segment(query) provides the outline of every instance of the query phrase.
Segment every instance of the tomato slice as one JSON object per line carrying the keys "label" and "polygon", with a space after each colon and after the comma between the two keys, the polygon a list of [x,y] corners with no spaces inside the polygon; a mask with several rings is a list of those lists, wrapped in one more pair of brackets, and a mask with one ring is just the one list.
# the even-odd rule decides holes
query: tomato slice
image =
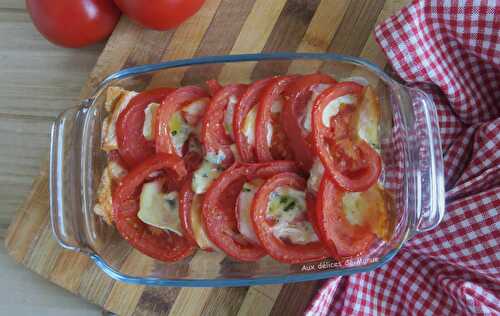
{"label": "tomato slice", "polygon": [[313,88],[318,85],[323,84],[335,84],[336,82],[331,76],[318,73],[309,75],[302,76],[290,83],[283,93],[285,101],[285,105],[281,117],[282,125],[287,137],[289,145],[294,154],[295,158],[304,170],[308,171],[311,167],[313,163],[313,153],[311,141],[308,134],[303,128],[301,123],[302,119],[306,114],[307,103],[313,94]]}
{"label": "tomato slice", "polygon": [[192,182],[192,173],[188,176],[187,176],[179,192],[179,212],[180,224],[183,231],[183,235],[193,244],[197,244],[195,238],[191,223],[191,207],[194,195],[196,194],[191,190]]}
{"label": "tomato slice", "polygon": [[[298,78],[298,76],[283,76],[274,79],[266,88],[262,94],[258,107],[255,131],[256,153],[259,162],[291,158],[291,155],[286,153],[289,151],[286,139],[286,137],[279,137],[284,133],[281,127],[281,123],[278,118],[281,116],[281,111],[277,113],[273,113],[272,108],[274,103],[280,96],[288,85],[294,80]],[[268,142],[268,132],[272,127],[273,131],[271,138],[271,143]],[[272,148],[276,152],[273,156]]]}
{"label": "tomato slice", "polygon": [[175,112],[180,111],[183,106],[192,102],[198,99],[205,98],[209,96],[205,90],[197,86],[186,86],[177,89],[164,98],[156,113],[155,125],[155,144],[157,153],[166,153],[179,155],[172,140],[171,129],[169,125],[171,119]]}
{"label": "tomato slice", "polygon": [[[246,136],[242,131],[244,122],[249,112],[254,106],[258,106],[257,103],[264,89],[273,78],[269,78],[265,79],[259,80],[250,85],[239,101],[235,108],[233,122],[233,128],[237,149],[242,161],[247,162],[256,162],[255,143],[251,144]],[[255,129],[257,129],[257,125],[256,123]]]}
{"label": "tomato slice", "polygon": [[119,115],[116,126],[116,133],[119,153],[128,168],[134,167],[148,157],[154,154],[154,142],[146,140],[143,134],[143,128],[145,117],[144,111],[151,102],[159,103],[175,89],[168,88],[159,88],[157,89],[149,90],[142,92],[131,99],[125,110]]}
{"label": "tomato slice", "polygon": [[324,259],[330,255],[327,250],[320,241],[311,242],[304,245],[287,243],[273,234],[273,224],[267,217],[267,212],[270,196],[277,188],[285,186],[302,191],[306,189],[306,182],[302,177],[294,173],[287,172],[276,175],[267,180],[257,193],[253,202],[251,214],[255,232],[261,243],[271,257],[281,262],[292,264],[309,262]]}
{"label": "tomato slice", "polygon": [[142,222],[137,216],[139,209],[139,203],[138,196],[141,186],[152,172],[162,170],[166,172],[171,177],[180,181],[185,176],[186,172],[183,161],[174,155],[164,154],[157,154],[152,156],[131,170],[121,181],[116,188],[113,195],[113,215],[115,224],[118,231],[132,246],[146,255],[161,261],[173,261],[181,259],[190,255],[194,249],[188,239],[173,233],[168,233],[150,226]]}
{"label": "tomato slice", "polygon": [[207,153],[217,154],[222,153],[224,157],[222,164],[228,166],[234,162],[234,156],[229,146],[233,143],[230,136],[226,132],[224,126],[224,119],[225,111],[231,96],[235,97],[239,100],[248,87],[242,84],[226,85],[214,95],[209,104],[202,121],[200,137],[206,154]]}
{"label": "tomato slice", "polygon": [[223,88],[222,87],[218,81],[214,79],[211,79],[206,82],[206,83],[211,96],[213,96],[219,91]]}
{"label": "tomato slice", "polygon": [[317,204],[316,208],[317,222],[321,238],[325,245],[329,249],[332,256],[338,259],[355,256],[361,254],[365,251],[372,245],[376,238],[367,225],[353,225],[347,219],[343,207],[343,197],[345,192],[326,176],[323,176],[317,197]]}
{"label": "tomato slice", "polygon": [[313,137],[315,150],[328,173],[339,186],[348,191],[362,191],[366,190],[374,184],[380,175],[382,167],[381,159],[377,152],[365,141],[359,138],[357,134],[354,130],[352,117],[354,112],[355,106],[339,107],[338,113],[327,119],[332,127],[325,126],[325,119],[323,116],[325,110],[330,103],[336,99],[346,95],[356,95],[359,99],[363,90],[362,86],[353,82],[340,82],[334,86],[325,90],[317,99],[313,107],[312,120]]}
{"label": "tomato slice", "polygon": [[237,222],[235,212],[236,201],[243,186],[244,182],[259,178],[266,179],[276,174],[284,172],[297,172],[298,169],[295,163],[290,161],[278,161],[267,163],[237,163],[222,173],[213,183],[205,195],[202,211],[202,217],[206,233],[211,241],[228,255],[240,261],[255,261],[262,257],[266,254],[263,249],[247,241],[237,230]]}

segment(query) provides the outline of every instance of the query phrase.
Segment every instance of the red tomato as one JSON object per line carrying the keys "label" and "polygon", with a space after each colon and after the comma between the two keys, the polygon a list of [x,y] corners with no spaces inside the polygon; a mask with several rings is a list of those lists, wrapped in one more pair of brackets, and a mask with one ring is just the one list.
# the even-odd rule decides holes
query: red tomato
{"label": "red tomato", "polygon": [[157,0],[153,1],[135,0],[114,0],[116,4],[128,17],[145,27],[160,30],[164,30],[176,27],[193,15],[199,10],[205,1],[206,0]]}
{"label": "red tomato", "polygon": [[293,264],[302,263],[320,260],[328,257],[328,252],[324,246],[319,241],[306,244],[305,245],[288,243],[275,236],[272,229],[273,226],[268,219],[267,211],[271,193],[280,187],[287,186],[299,190],[305,190],[306,183],[302,177],[294,173],[286,172],[275,175],[267,180],[261,188],[257,192],[253,201],[251,213],[254,229],[262,245],[270,256],[281,262]]}
{"label": "red tomato", "polygon": [[345,192],[325,176],[322,179],[317,197],[317,204],[316,208],[317,222],[321,238],[326,247],[330,250],[331,255],[337,259],[344,257],[349,257],[358,255],[367,250],[373,243],[376,237],[370,230],[368,226],[351,225],[347,219],[343,210],[343,196]]}
{"label": "red tomato", "polygon": [[241,98],[234,111],[233,128],[237,149],[242,161],[247,162],[256,162],[255,151],[255,144],[250,144],[247,138],[243,133],[243,126],[245,119],[254,106],[256,106],[259,98],[263,90],[272,79],[271,78],[259,80],[251,84]]}
{"label": "red tomato", "polygon": [[206,83],[211,96],[214,96],[217,92],[223,88],[218,81],[214,79],[211,79],[206,82]]}
{"label": "red tomato", "polygon": [[307,217],[309,221],[313,226],[315,232],[319,237],[320,235],[319,229],[317,224],[316,207],[316,194],[311,192],[312,191],[307,191],[306,194]]}
{"label": "red tomato", "polygon": [[312,97],[312,88],[319,84],[333,84],[337,82],[328,75],[317,74],[302,76],[291,83],[284,92],[285,105],[281,116],[282,125],[288,139],[288,143],[294,154],[294,156],[304,170],[309,171],[313,162],[313,154],[312,145],[309,136],[303,128],[301,122],[301,118],[305,116],[305,112],[308,100]]}
{"label": "red tomato", "polygon": [[185,176],[186,172],[183,161],[174,155],[164,154],[158,154],[149,158],[133,169],[121,180],[113,194],[113,216],[116,227],[120,234],[135,248],[147,255],[158,260],[165,261],[173,261],[181,259],[192,254],[194,249],[189,241],[185,238],[174,233],[168,233],[150,226],[142,222],[137,216],[139,209],[138,195],[140,191],[141,186],[153,171],[163,170],[169,175],[179,181]]}
{"label": "red tomato", "polygon": [[[288,148],[286,137],[279,137],[284,133],[281,127],[281,121],[274,119],[275,124],[273,124],[273,114],[271,109],[274,101],[276,100],[290,83],[298,77],[296,76],[283,76],[274,79],[266,88],[262,94],[258,107],[255,130],[255,143],[257,158],[260,162],[291,158]],[[270,145],[268,142],[267,135],[269,128],[273,128],[273,133]],[[281,113],[276,113],[278,119],[281,115]],[[273,151],[277,152],[274,156]],[[277,142],[279,140],[282,142]]]}
{"label": "red tomato", "polygon": [[323,112],[329,103],[343,95],[354,94],[360,98],[363,87],[357,83],[349,82],[341,82],[325,90],[317,99],[313,107],[312,120],[313,137],[315,150],[328,173],[339,186],[348,191],[365,191],[376,182],[381,172],[382,166],[381,158],[375,150],[367,143],[358,137],[352,130],[351,117],[354,110],[354,106],[348,106],[350,108],[340,109],[339,113],[331,118],[331,127],[329,128],[323,124]]}
{"label": "red tomato", "polygon": [[229,166],[234,160],[234,156],[229,146],[233,143],[230,137],[226,132],[224,126],[224,116],[230,96],[234,96],[239,100],[248,87],[242,84],[235,84],[233,85],[228,85],[219,90],[212,98],[209,104],[202,121],[200,136],[202,143],[206,153],[212,153],[217,154],[221,152],[224,154],[223,164]]}
{"label": "red tomato", "polygon": [[176,149],[171,137],[171,132],[169,124],[171,119],[175,112],[180,111],[183,106],[202,98],[208,97],[208,93],[200,87],[194,86],[187,86],[177,89],[164,98],[156,113],[156,117],[154,126],[156,151],[158,153],[165,153],[174,154],[178,156],[182,156]]}
{"label": "red tomato", "polygon": [[145,117],[144,111],[150,103],[154,102],[159,103],[169,94],[175,90],[170,88],[160,88],[149,90],[142,92],[131,99],[125,110],[121,112],[117,120],[116,129],[118,148],[120,155],[128,168],[134,167],[148,157],[154,154],[154,143],[145,139],[143,133],[143,129]]}
{"label": "red tomato", "polygon": [[35,26],[42,35],[51,42],[58,45],[75,48],[84,46],[98,42],[108,37],[112,32],[120,16],[120,12],[114,4],[112,0],[26,0],[26,5]]}
{"label": "red tomato", "polygon": [[237,222],[235,212],[236,201],[244,183],[257,178],[261,178],[266,179],[276,174],[284,172],[296,172],[297,168],[294,162],[288,161],[276,161],[278,162],[248,164],[248,163],[234,165],[225,171],[214,181],[205,195],[202,211],[203,222],[208,238],[218,247],[228,255],[240,261],[255,261],[264,256],[266,251],[248,241],[237,231]]}
{"label": "red tomato", "polygon": [[191,190],[192,182],[192,175],[189,175],[185,180],[179,192],[179,215],[181,227],[183,230],[183,234],[192,244],[196,245],[196,242],[191,224],[191,207],[193,199],[195,193]]}

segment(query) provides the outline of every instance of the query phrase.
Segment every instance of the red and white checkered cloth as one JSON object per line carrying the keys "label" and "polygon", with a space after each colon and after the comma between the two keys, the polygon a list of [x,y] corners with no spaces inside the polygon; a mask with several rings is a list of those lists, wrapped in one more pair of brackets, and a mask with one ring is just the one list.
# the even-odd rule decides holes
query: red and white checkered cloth
{"label": "red and white checkered cloth", "polygon": [[444,155],[446,178],[446,212],[443,222],[433,230],[416,236],[386,265],[372,272],[328,280],[311,303],[306,314],[311,315],[456,315],[469,314],[500,315],[500,0],[452,1],[425,0],[414,2],[376,28],[375,36],[394,69],[409,85],[419,87],[432,95],[437,107]]}

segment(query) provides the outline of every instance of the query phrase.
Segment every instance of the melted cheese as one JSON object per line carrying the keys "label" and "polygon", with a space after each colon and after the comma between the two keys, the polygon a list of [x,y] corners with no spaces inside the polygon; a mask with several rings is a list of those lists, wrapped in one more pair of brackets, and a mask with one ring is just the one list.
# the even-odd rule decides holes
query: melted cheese
{"label": "melted cheese", "polygon": [[127,171],[121,166],[117,163],[113,161],[110,161],[104,170],[97,190],[97,199],[96,203],[94,207],[94,212],[98,215],[102,217],[108,224],[112,224],[112,196],[113,182],[122,177],[126,175]]}
{"label": "melted cheese", "polygon": [[209,161],[206,158],[202,163],[200,167],[193,173],[192,188],[193,192],[200,194],[205,193],[208,189],[210,185],[223,171],[221,167],[216,164]]}
{"label": "melted cheese", "polygon": [[272,228],[273,233],[277,238],[286,239],[295,244],[306,244],[319,240],[310,222],[306,221],[306,211],[305,192],[296,190],[288,187],[280,187],[273,192],[270,196],[267,212],[267,216],[274,219],[277,223]]}
{"label": "melted cheese", "polygon": [[247,139],[248,144],[254,145],[255,141],[255,124],[256,120],[257,108],[255,105],[248,113],[245,118],[243,124],[242,132]]}
{"label": "melted cheese", "polygon": [[129,91],[123,90],[123,92],[117,101],[110,115],[105,119],[107,120],[106,127],[103,131],[103,144],[102,146],[103,150],[109,152],[109,151],[118,149],[116,134],[116,123],[120,114],[128,105],[130,101],[137,93],[133,91]]}
{"label": "melted cheese", "polygon": [[140,197],[140,208],[137,215],[140,220],[149,225],[165,230],[169,230],[181,235],[180,222],[178,213],[179,203],[178,193],[174,191],[167,193],[162,192],[162,181],[153,181],[143,185],[142,191]]}
{"label": "melted cheese", "polygon": [[145,118],[143,128],[143,134],[146,140],[153,140],[154,136],[153,125],[153,120],[156,114],[157,108],[158,110],[159,104],[157,103],[150,103],[146,108],[144,111],[145,113]]}
{"label": "melted cheese", "polygon": [[324,109],[322,115],[322,122],[324,126],[329,127],[330,127],[330,125],[331,117],[337,115],[340,109],[341,104],[342,105],[352,105],[356,104],[357,100],[356,96],[354,95],[343,95],[331,101]]}
{"label": "melted cheese", "polygon": [[229,136],[232,140],[233,138],[233,125],[232,127],[234,113],[235,105],[237,104],[238,100],[237,96],[232,95],[228,98],[228,102],[224,115],[224,125],[226,132]]}
{"label": "melted cheese", "polygon": [[309,133],[312,129],[311,124],[312,114],[312,110],[314,103],[319,95],[327,88],[331,85],[325,84],[318,84],[312,88],[312,94],[307,104],[305,112],[305,116],[303,120],[303,129]]}
{"label": "melted cheese", "polygon": [[191,126],[186,122],[179,111],[176,111],[172,116],[169,122],[170,136],[173,144],[178,155],[182,156],[182,150],[185,142],[188,140],[189,136],[193,130]]}
{"label": "melted cheese", "polygon": [[218,248],[209,240],[203,227],[202,220],[201,210],[202,206],[202,195],[195,194],[192,201],[191,208],[191,227],[193,232],[194,238],[196,242],[201,249],[209,249],[218,250]]}
{"label": "melted cheese", "polygon": [[311,168],[309,177],[307,183],[307,189],[310,191],[314,192],[318,192],[319,186],[324,173],[324,167],[319,158],[315,158],[312,168]]}
{"label": "melted cheese", "polygon": [[280,96],[281,97],[277,97],[273,102],[271,106],[271,113],[280,113],[282,110],[284,102],[284,99]]}
{"label": "melted cheese", "polygon": [[274,130],[273,129],[273,125],[268,123],[266,127],[266,141],[269,147],[272,143],[272,138]]}
{"label": "melted cheese", "polygon": [[254,197],[259,187],[259,186],[248,182],[243,185],[242,190],[239,195],[237,202],[238,204],[236,209],[237,213],[238,224],[237,222],[239,232],[248,240],[255,244],[260,244],[252,226],[250,213],[251,211],[251,205]]}
{"label": "melted cheese", "polygon": [[182,110],[190,115],[195,116],[200,116],[208,103],[209,103],[209,98],[201,98],[194,101],[188,105],[183,107]]}
{"label": "melted cheese", "polygon": [[373,232],[381,239],[388,239],[391,230],[390,226],[388,210],[384,195],[383,189],[377,184],[376,184],[364,192],[346,192],[342,199],[343,211],[349,223],[353,225],[368,225]]}
{"label": "melted cheese", "polygon": [[380,146],[379,132],[378,131],[380,120],[380,108],[377,97],[371,87],[367,87],[364,92],[363,98],[360,103],[359,108],[357,112],[358,116],[357,127],[359,137],[366,141],[373,147],[378,150]]}

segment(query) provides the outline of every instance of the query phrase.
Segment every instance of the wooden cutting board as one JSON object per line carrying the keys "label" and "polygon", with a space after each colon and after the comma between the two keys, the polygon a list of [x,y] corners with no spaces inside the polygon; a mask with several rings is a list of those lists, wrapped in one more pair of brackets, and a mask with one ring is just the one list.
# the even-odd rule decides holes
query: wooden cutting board
{"label": "wooden cutting board", "polygon": [[[372,32],[375,25],[407,4],[408,0],[207,0],[202,9],[192,18],[175,30],[163,32],[142,29],[125,17],[121,19],[98,60],[81,93],[82,98],[86,97],[105,76],[122,68],[136,65],[197,56],[282,51],[321,52],[327,51],[367,58],[384,68],[386,60],[374,41]],[[9,253],[18,262],[52,282],[108,310],[121,315],[269,315],[286,315],[301,314],[321,283],[309,282],[281,285],[228,288],[175,288],[135,286],[114,281],[98,269],[88,257],[62,249],[52,237],[48,212],[48,165],[45,161],[31,191],[9,227],[6,244]],[[132,272],[135,267],[127,260],[121,269]]]}

